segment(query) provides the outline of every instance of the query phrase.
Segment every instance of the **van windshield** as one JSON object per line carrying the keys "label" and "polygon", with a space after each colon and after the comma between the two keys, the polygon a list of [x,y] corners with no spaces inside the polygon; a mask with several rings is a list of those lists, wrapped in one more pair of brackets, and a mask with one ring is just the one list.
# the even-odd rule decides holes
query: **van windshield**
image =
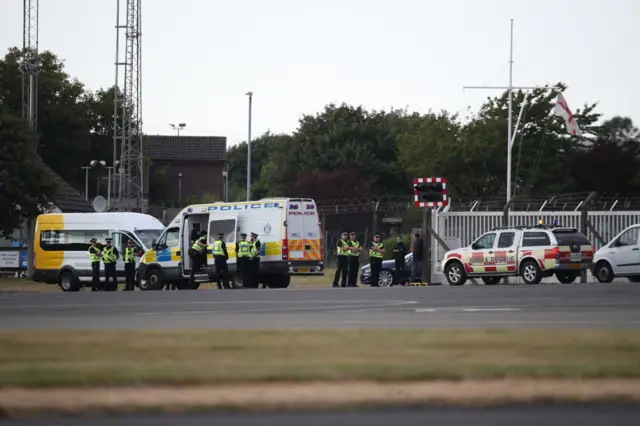
{"label": "van windshield", "polygon": [[150,248],[154,239],[157,241],[161,235],[163,231],[162,229],[157,229],[141,230],[137,229],[133,232],[146,248]]}

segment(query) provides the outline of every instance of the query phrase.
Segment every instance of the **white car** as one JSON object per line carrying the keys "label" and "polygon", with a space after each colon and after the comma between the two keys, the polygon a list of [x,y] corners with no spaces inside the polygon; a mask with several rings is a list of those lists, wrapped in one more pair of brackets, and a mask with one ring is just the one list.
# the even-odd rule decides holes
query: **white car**
{"label": "white car", "polygon": [[624,277],[633,282],[640,282],[640,224],[636,224],[628,227],[619,234],[606,245],[598,250],[594,257],[594,268],[592,272],[595,278],[600,282],[605,283],[609,283],[618,277]]}

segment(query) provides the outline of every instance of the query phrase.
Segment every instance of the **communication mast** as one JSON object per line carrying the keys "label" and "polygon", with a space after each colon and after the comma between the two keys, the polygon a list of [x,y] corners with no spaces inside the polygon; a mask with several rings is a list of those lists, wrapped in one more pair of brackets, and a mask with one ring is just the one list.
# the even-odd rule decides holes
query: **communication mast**
{"label": "communication mast", "polygon": [[[113,150],[113,159],[114,165],[119,164],[114,177],[116,181],[114,193],[114,203],[111,209],[144,212],[147,208],[147,201],[144,196],[144,172],[143,151],[141,85],[141,0],[117,0],[116,40],[114,103]],[[121,23],[121,3],[126,5],[124,23]],[[124,52],[121,51],[120,41],[121,34],[125,37]],[[123,78],[120,85],[120,74],[121,70]]]}
{"label": "communication mast", "polygon": [[38,115],[38,77],[39,67],[38,44],[38,27],[39,21],[38,16],[39,4],[39,0],[24,0],[23,7],[23,39],[22,60],[20,65],[20,69],[22,76],[22,118],[27,121],[31,129],[37,133]]}

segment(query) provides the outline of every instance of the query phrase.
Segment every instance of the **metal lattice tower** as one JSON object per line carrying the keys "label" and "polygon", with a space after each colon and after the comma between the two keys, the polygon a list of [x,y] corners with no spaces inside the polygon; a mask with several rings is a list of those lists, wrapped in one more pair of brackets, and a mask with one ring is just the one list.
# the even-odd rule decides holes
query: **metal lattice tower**
{"label": "metal lattice tower", "polygon": [[22,60],[20,65],[20,69],[22,74],[22,118],[28,121],[30,127],[37,132],[38,112],[38,73],[39,69],[38,42],[38,20],[39,0],[24,0],[23,7],[23,41]]}
{"label": "metal lattice tower", "polygon": [[[144,196],[144,168],[143,155],[141,93],[141,0],[117,0],[116,45],[116,63],[114,98],[114,134],[113,138],[114,162],[120,161],[115,178],[117,185],[113,185],[115,190],[113,207],[118,210],[125,210],[146,211],[147,201]],[[125,23],[121,25],[121,5],[124,1],[126,5],[126,12]],[[124,30],[125,44],[124,52],[120,52],[120,36]],[[120,69],[123,73],[123,85],[119,82]],[[119,60],[124,55],[124,61]]]}

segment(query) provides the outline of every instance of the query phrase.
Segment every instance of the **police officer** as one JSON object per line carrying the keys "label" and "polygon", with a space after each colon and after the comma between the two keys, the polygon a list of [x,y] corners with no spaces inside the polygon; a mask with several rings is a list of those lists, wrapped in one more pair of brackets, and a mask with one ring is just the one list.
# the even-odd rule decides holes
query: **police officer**
{"label": "police officer", "polygon": [[349,249],[350,245],[348,239],[348,233],[344,231],[341,235],[341,239],[337,243],[337,268],[334,276],[333,287],[339,287],[338,282],[339,277],[341,276],[341,286],[346,288],[347,280],[348,269],[349,265],[348,263]]}
{"label": "police officer", "polygon": [[136,250],[133,240],[129,239],[127,242],[127,246],[124,253],[125,273],[125,281],[126,279],[125,287],[123,291],[135,291],[135,280],[136,262],[135,264]]}
{"label": "police officer", "polygon": [[102,252],[100,248],[97,244],[97,239],[93,237],[90,241],[90,246],[88,250],[89,255],[92,269],[92,291],[96,291],[100,290],[100,265],[102,256]]}
{"label": "police officer", "polygon": [[236,243],[237,272],[242,282],[243,287],[247,287],[250,283],[251,275],[251,242],[246,241],[247,233],[240,233],[241,241]]}
{"label": "police officer", "polygon": [[356,239],[356,233],[352,231],[349,235],[350,238],[349,243],[350,245],[348,255],[348,287],[357,287],[357,283],[359,267],[359,257],[362,250],[360,244]]}
{"label": "police officer", "polygon": [[224,240],[224,233],[217,233],[217,239],[213,245],[213,254],[217,278],[217,285],[219,289],[230,289],[228,279],[228,268],[227,261],[229,257],[228,254],[226,244]]}
{"label": "police officer", "polygon": [[405,257],[408,251],[403,241],[401,236],[398,236],[396,240],[396,245],[393,250],[394,261],[395,265],[395,274],[396,278],[401,285],[407,284],[405,269]]}
{"label": "police officer", "polygon": [[[190,277],[190,283],[193,287],[195,284],[195,276],[196,272],[199,272],[202,266],[206,261],[206,256],[207,242],[205,236],[201,236],[201,237],[197,239],[189,251],[192,262],[191,272]],[[203,263],[203,256],[205,261]]]}
{"label": "police officer", "polygon": [[[102,257],[104,265],[105,271],[105,291],[117,291],[116,263],[120,256],[117,248],[112,245],[112,239],[110,238],[105,239],[106,245],[102,252]],[[110,278],[113,280],[111,285]]]}
{"label": "police officer", "polygon": [[[259,270],[260,260],[261,246],[261,242],[257,239],[258,235],[257,233],[251,232],[251,250],[250,248],[251,256],[251,288],[259,288]],[[262,287],[266,287],[264,283]]]}
{"label": "police officer", "polygon": [[374,238],[370,245],[369,249],[371,272],[371,287],[379,287],[379,277],[380,273],[385,249],[382,242],[380,242],[380,235],[376,234],[372,237]]}

